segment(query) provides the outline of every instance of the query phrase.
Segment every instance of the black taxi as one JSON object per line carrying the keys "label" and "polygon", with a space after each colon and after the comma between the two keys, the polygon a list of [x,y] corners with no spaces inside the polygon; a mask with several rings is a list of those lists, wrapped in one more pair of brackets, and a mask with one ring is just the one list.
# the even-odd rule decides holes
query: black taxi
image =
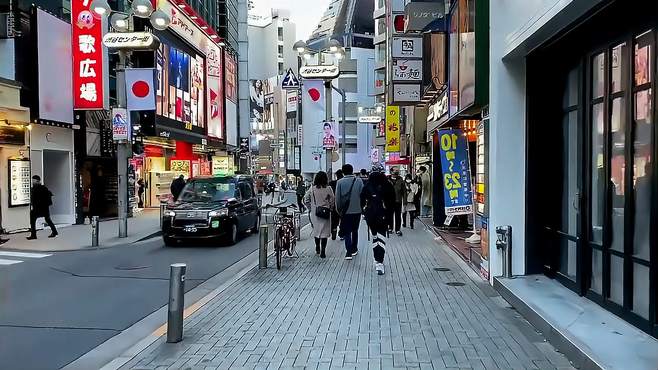
{"label": "black taxi", "polygon": [[176,202],[168,206],[163,213],[162,228],[164,243],[168,246],[174,245],[179,241],[206,240],[220,240],[232,245],[236,243],[239,235],[245,231],[258,232],[259,222],[259,207],[251,176],[238,175],[222,177],[197,177],[188,181]]}

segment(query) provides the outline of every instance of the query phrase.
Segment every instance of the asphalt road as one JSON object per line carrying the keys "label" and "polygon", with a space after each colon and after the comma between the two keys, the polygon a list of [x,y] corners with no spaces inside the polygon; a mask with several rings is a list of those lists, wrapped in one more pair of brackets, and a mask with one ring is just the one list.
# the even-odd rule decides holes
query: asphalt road
{"label": "asphalt road", "polygon": [[66,365],[166,304],[168,299],[169,264],[179,262],[187,263],[186,291],[191,289],[258,249],[258,235],[245,236],[237,245],[219,247],[196,245],[187,245],[170,248],[164,247],[161,239],[107,249],[57,253],[41,258],[23,258],[21,263],[0,266],[0,369],[57,369]]}

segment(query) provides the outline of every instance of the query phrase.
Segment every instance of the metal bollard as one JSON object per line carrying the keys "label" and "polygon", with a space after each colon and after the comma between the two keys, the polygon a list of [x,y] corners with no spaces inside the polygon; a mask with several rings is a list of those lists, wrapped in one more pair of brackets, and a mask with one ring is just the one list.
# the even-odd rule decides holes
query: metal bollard
{"label": "metal bollard", "polygon": [[169,305],[168,305],[167,338],[167,343],[177,343],[182,341],[183,331],[184,294],[186,268],[186,264],[182,263],[178,263],[170,265]]}
{"label": "metal bollard", "polygon": [[260,225],[259,244],[259,269],[267,269],[267,261],[268,229],[269,231],[268,225]]}
{"label": "metal bollard", "polygon": [[301,241],[301,214],[300,212],[296,212],[295,217],[295,237],[297,241]]}
{"label": "metal bollard", "polygon": [[92,247],[98,247],[99,245],[99,217],[97,216],[93,216],[91,221],[92,235]]}
{"label": "metal bollard", "polygon": [[503,254],[503,277],[509,279],[513,277],[512,270],[512,226],[500,226],[496,228],[497,239],[496,244],[497,249],[502,250]]}

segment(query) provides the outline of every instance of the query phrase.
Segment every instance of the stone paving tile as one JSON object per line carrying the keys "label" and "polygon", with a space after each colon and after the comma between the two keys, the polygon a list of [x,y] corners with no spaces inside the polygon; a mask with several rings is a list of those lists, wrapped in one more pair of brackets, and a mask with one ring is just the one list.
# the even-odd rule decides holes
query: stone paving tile
{"label": "stone paving tile", "polygon": [[[328,259],[322,260],[315,255],[313,241],[307,237],[298,246],[299,258],[283,259],[283,269],[252,270],[186,320],[183,343],[167,344],[161,338],[125,365],[125,369],[424,369],[570,369],[569,361],[549,344],[525,321],[501,303],[501,299],[486,283],[471,280],[445,250],[446,246],[433,240],[433,235],[424,229],[406,230],[403,237],[392,236],[387,244],[386,275],[376,276],[364,226],[361,230],[359,255],[352,261],[345,261],[343,245],[337,241],[329,242]],[[464,286],[450,287],[447,282],[463,282]],[[450,271],[434,271],[435,267],[447,267]]]}

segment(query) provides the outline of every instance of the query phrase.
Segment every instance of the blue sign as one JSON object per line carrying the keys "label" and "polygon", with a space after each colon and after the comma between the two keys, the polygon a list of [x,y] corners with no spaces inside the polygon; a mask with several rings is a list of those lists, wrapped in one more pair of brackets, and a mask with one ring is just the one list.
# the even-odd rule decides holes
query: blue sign
{"label": "blue sign", "polygon": [[285,89],[297,89],[301,86],[298,79],[293,72],[292,69],[289,69],[286,74],[283,80],[282,81],[282,88]]}
{"label": "blue sign", "polygon": [[439,141],[443,180],[443,184],[445,204],[445,212],[447,216],[451,216],[469,214],[473,213],[473,197],[467,139],[462,130],[458,129],[444,129],[439,131]]}

